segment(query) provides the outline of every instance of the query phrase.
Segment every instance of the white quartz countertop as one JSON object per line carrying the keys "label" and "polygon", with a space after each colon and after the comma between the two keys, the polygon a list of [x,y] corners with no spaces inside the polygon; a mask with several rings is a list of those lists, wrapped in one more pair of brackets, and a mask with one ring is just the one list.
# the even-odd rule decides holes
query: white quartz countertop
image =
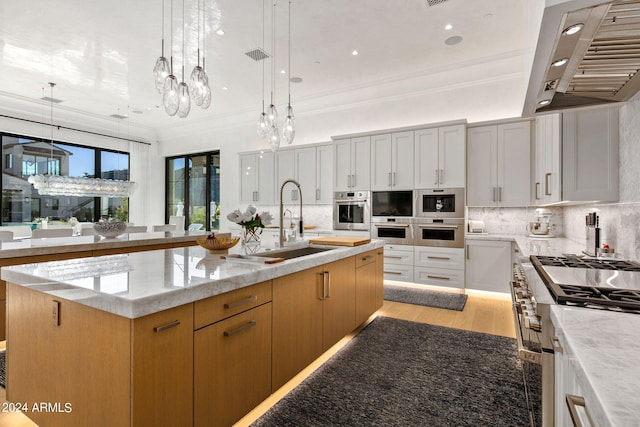
{"label": "white quartz countertop", "polygon": [[193,241],[199,236],[204,236],[207,232],[190,230],[186,231],[154,232],[124,234],[115,238],[105,238],[101,236],[81,236],[46,238],[34,238],[0,242],[0,260],[9,258],[62,253],[66,253],[119,248],[133,248],[148,245],[168,243],[177,243]]}
{"label": "white quartz countertop", "polygon": [[570,254],[583,255],[581,251],[585,249],[584,245],[573,240],[561,237],[533,237],[518,235],[494,234],[478,234],[468,233],[464,236],[466,240],[483,240],[506,241],[511,241],[516,242],[520,251],[520,255],[527,258],[531,255],[562,256],[564,254]]}
{"label": "white quartz countertop", "polygon": [[637,361],[640,354],[639,332],[640,328],[640,315],[605,311],[583,308],[554,305],[551,309],[551,317],[563,347],[563,353],[567,356],[576,374],[576,380],[586,403],[586,408],[595,426],[637,426],[640,419],[640,366]]}
{"label": "white quartz countertop", "polygon": [[[141,252],[2,267],[1,279],[6,281],[129,318],[136,318],[289,274],[341,259],[384,246],[384,242],[372,239],[371,243],[353,247],[345,247],[313,245],[333,249],[327,251],[291,259],[275,264],[267,264],[228,259],[224,260],[198,246]],[[237,245],[231,252],[242,253],[242,249]],[[278,251],[272,251],[274,258]]]}

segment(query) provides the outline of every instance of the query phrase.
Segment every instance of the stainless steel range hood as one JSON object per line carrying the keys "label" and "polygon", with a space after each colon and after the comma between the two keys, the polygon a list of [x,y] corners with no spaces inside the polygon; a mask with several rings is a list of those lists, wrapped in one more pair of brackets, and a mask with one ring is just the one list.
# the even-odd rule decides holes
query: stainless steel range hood
{"label": "stainless steel range hood", "polygon": [[[620,0],[604,2],[600,0],[574,0],[561,2],[553,1],[554,5],[545,8],[522,116],[527,117],[539,112],[627,101],[640,90],[640,0]],[[569,28],[579,28],[576,33],[566,32]]]}

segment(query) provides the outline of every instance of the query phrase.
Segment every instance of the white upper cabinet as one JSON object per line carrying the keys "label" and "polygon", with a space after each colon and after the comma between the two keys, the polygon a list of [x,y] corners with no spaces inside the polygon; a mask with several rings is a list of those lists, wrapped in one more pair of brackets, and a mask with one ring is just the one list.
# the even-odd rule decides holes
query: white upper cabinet
{"label": "white upper cabinet", "polygon": [[455,125],[438,128],[433,128],[415,131],[414,184],[416,189],[429,188],[450,188],[465,187],[466,170],[465,139],[465,125]]}
{"label": "white upper cabinet", "polygon": [[619,197],[619,120],[617,107],[589,109],[562,113],[562,131],[563,159],[562,182],[563,200],[572,201],[616,201]]}
{"label": "white upper cabinet", "polygon": [[560,113],[536,116],[535,123],[536,128],[535,137],[535,151],[534,174],[535,177],[534,192],[535,205],[542,205],[559,202],[562,198],[561,189],[561,140]]}
{"label": "white upper cabinet", "polygon": [[413,189],[413,167],[414,145],[414,131],[411,131],[388,134],[378,135],[371,136],[371,190],[409,190]]}
{"label": "white upper cabinet", "polygon": [[531,126],[529,121],[523,121],[503,124],[477,127],[468,129],[467,165],[468,163],[467,190],[467,206],[525,206],[530,205],[531,177]]}
{"label": "white upper cabinet", "polygon": [[334,155],[335,162],[334,189],[338,191],[370,190],[370,136],[340,140],[336,141]]}
{"label": "white upper cabinet", "polygon": [[[324,145],[304,147],[293,149],[286,149],[278,151],[276,157],[276,202],[279,202],[280,186],[288,179],[294,179],[299,182],[302,193],[302,200],[304,204],[332,204],[333,197],[332,193],[333,187],[332,177],[333,171],[333,145]],[[299,203],[301,195],[295,185],[289,184],[283,190],[283,203]]]}
{"label": "white upper cabinet", "polygon": [[273,203],[275,194],[274,185],[275,167],[274,154],[271,152],[261,152],[257,153],[252,153],[242,154],[239,156],[240,166],[240,202],[255,204],[266,204]]}

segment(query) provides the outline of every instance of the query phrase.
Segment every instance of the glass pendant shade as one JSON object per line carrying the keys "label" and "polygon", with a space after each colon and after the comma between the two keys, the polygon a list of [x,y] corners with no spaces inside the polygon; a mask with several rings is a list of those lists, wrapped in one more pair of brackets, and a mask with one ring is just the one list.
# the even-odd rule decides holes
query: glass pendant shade
{"label": "glass pendant shade", "polygon": [[204,94],[204,88],[208,83],[206,74],[200,65],[195,66],[190,76],[190,94],[194,104],[198,106],[202,105],[203,98]]}
{"label": "glass pendant shade", "polygon": [[208,84],[203,88],[203,100],[201,105],[199,106],[203,109],[208,109],[211,104],[212,98],[211,94],[211,90]]}
{"label": "glass pendant shade", "polygon": [[167,114],[173,117],[178,111],[180,99],[179,100],[178,86],[178,82],[175,76],[171,74],[166,79],[164,84],[163,95],[163,105]]}
{"label": "glass pendant shade", "polygon": [[264,138],[268,136],[269,135],[270,127],[267,120],[267,116],[265,112],[262,112],[259,116],[258,126],[257,129],[257,133],[260,138]]}
{"label": "glass pendant shade", "polygon": [[268,124],[273,126],[274,124],[277,128],[278,115],[277,110],[274,104],[271,104],[267,111],[267,118]]}
{"label": "glass pendant shade", "polygon": [[285,118],[283,129],[283,137],[287,144],[292,144],[293,141],[295,137],[295,122],[293,117],[289,115]]}
{"label": "glass pendant shade", "polygon": [[280,143],[280,137],[278,128],[276,123],[275,123],[270,127],[269,134],[269,140],[270,146],[272,151],[275,152],[279,149]]}
{"label": "glass pendant shade", "polygon": [[162,94],[164,87],[164,83],[166,79],[170,72],[170,66],[168,60],[164,56],[160,56],[157,60],[153,69],[154,76],[155,80],[155,86],[158,93]]}
{"label": "glass pendant shade", "polygon": [[184,118],[188,116],[189,112],[190,112],[191,102],[188,85],[184,82],[182,82],[178,85],[179,103],[177,113],[180,118]]}

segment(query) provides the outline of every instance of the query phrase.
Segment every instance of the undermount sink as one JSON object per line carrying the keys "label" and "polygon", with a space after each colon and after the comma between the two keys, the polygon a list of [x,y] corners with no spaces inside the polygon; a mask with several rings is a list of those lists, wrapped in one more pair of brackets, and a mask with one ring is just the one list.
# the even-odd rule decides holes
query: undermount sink
{"label": "undermount sink", "polygon": [[286,259],[290,259],[313,254],[335,249],[335,248],[316,247],[308,246],[304,247],[286,250],[270,251],[262,253],[256,254],[253,256],[272,257],[278,257]]}

